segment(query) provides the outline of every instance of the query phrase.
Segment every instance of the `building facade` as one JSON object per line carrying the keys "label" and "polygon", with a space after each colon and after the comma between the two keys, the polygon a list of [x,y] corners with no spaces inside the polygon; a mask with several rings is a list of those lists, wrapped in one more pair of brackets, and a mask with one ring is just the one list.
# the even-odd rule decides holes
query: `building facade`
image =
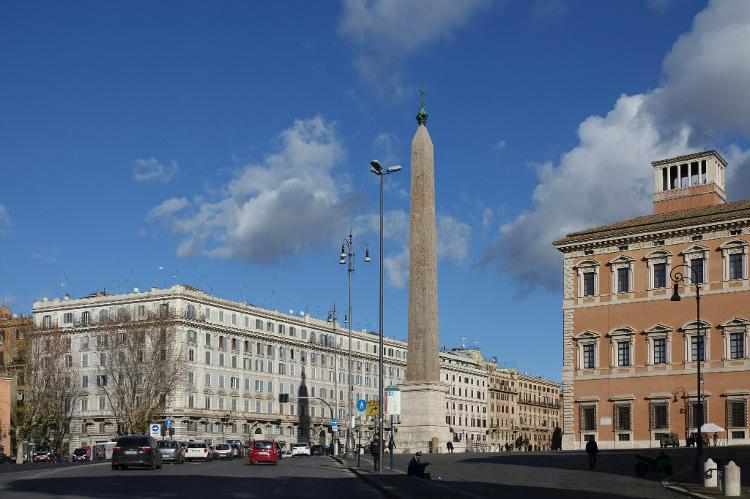
{"label": "building facade", "polygon": [[[697,421],[712,422],[728,430],[717,436],[722,444],[749,444],[747,402],[750,391],[750,359],[747,352],[750,290],[748,275],[748,246],[750,242],[750,200],[725,202],[726,161],[714,150],[654,162],[654,213],[571,234],[553,244],[563,253],[563,373],[564,417],[563,448],[570,449],[583,448],[587,439],[596,438],[600,448],[658,447],[660,438],[666,433],[677,432],[683,445],[697,430]],[[699,361],[702,372],[699,400],[697,370]],[[700,320],[695,287],[700,285]],[[682,296],[680,301],[670,300],[675,292]]]}
{"label": "building facade", "polygon": [[467,449],[480,451],[489,449],[488,432],[488,423],[489,415],[487,411],[488,391],[487,375],[489,362],[484,359],[480,351],[476,349],[459,348],[439,352],[441,381],[449,386],[446,395],[446,411],[445,420],[448,425],[455,450],[462,451]]}
{"label": "building facade", "polygon": [[19,374],[23,371],[26,334],[32,323],[31,317],[14,315],[8,307],[0,306],[0,444],[4,452],[9,455],[16,449],[16,432],[18,409],[24,403],[19,398],[19,387],[18,382],[23,379]]}
{"label": "building facade", "polygon": [[[126,314],[134,317],[165,307],[172,313],[178,346],[184,353],[186,365],[185,378],[168,404],[164,416],[175,420],[175,439],[221,441],[231,438],[245,440],[262,435],[292,442],[303,441],[330,443],[331,410],[344,427],[348,410],[348,331],[322,320],[265,310],[243,303],[220,299],[188,286],[177,285],[170,288],[116,295],[97,294],[85,298],[34,302],[32,319],[39,328],[56,328],[70,338],[69,364],[75,376],[80,376],[82,393],[70,426],[70,447],[109,441],[117,432],[117,425],[101,385],[105,382],[98,336],[110,318]],[[361,331],[352,331],[352,361],[353,401],[377,399],[378,367],[378,335]],[[385,385],[398,385],[403,381],[407,356],[405,343],[385,338],[384,343]],[[363,425],[363,439],[370,438],[367,426]],[[309,399],[301,400],[303,392]]]}

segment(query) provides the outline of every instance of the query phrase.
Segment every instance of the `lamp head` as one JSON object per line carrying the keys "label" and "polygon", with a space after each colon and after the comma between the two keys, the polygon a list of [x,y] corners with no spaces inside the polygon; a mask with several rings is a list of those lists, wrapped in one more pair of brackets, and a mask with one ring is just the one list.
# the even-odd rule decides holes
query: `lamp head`
{"label": "lamp head", "polygon": [[676,282],[673,286],[673,294],[671,298],[671,301],[681,301],[681,298],[678,291],[678,285]]}
{"label": "lamp head", "polygon": [[343,259],[347,256],[346,255],[344,245],[342,245],[340,254],[340,258]]}
{"label": "lamp head", "polygon": [[383,173],[383,168],[379,160],[373,160],[370,162],[371,170],[372,172],[382,176]]}
{"label": "lamp head", "polygon": [[366,249],[364,260],[364,262],[369,263],[371,262],[371,258],[369,254],[369,249]]}
{"label": "lamp head", "polygon": [[402,167],[399,165],[396,165],[389,167],[386,169],[386,173],[388,173],[388,174],[396,172],[402,170]]}

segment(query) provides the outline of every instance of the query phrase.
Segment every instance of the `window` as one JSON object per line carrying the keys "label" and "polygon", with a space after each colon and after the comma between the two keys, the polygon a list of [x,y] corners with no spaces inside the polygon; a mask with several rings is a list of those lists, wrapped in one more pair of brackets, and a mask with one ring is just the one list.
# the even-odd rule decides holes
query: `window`
{"label": "window", "polygon": [[105,309],[99,311],[99,322],[102,323],[107,321],[108,319],[108,311]]}
{"label": "window", "polygon": [[85,389],[86,388],[88,388],[88,377],[87,375],[83,375],[81,379],[81,387]]}
{"label": "window", "polygon": [[81,325],[86,326],[84,325],[89,325],[91,321],[90,316],[90,312],[85,310],[82,314],[81,319]]}
{"label": "window", "polygon": [[583,369],[591,369],[595,368],[595,359],[594,355],[595,349],[595,344],[587,344],[583,346]]}
{"label": "window", "polygon": [[[707,412],[707,408],[706,403],[700,404],[696,401],[690,402],[689,420],[688,424],[690,428],[697,428],[698,425],[702,425],[706,420]],[[703,410],[701,412],[701,405]]]}
{"label": "window", "polygon": [[194,362],[195,360],[195,352],[193,349],[189,349],[188,352],[188,359],[190,362]]}
{"label": "window", "polygon": [[653,265],[653,288],[666,288],[666,263],[657,263]]}
{"label": "window", "polygon": [[205,336],[205,345],[206,347],[210,347],[211,345],[211,335],[210,333],[206,333]]}
{"label": "window", "polygon": [[596,421],[596,405],[581,405],[580,408],[580,427],[581,431],[592,431],[597,429]]}
{"label": "window", "polygon": [[88,349],[89,347],[89,337],[87,336],[82,336],[80,339],[80,349],[83,350]]}
{"label": "window", "polygon": [[188,330],[187,333],[187,343],[193,345],[197,345],[197,333],[196,331]]}
{"label": "window", "polygon": [[195,319],[196,315],[196,310],[194,305],[190,304],[188,304],[186,314],[186,318],[189,319]]}
{"label": "window", "polygon": [[630,341],[617,341],[618,362],[618,366],[630,366]]}
{"label": "window", "polygon": [[223,323],[224,321],[224,311],[222,310],[220,310],[219,313],[218,321]]}
{"label": "window", "polygon": [[630,291],[630,283],[629,285],[630,279],[629,280],[630,268],[618,268],[617,271],[617,290],[619,293],[628,292]]}
{"label": "window", "polygon": [[209,387],[211,386],[211,374],[209,373],[205,373],[204,378],[204,386]]}
{"label": "window", "polygon": [[724,273],[724,280],[733,280],[746,278],[746,249],[748,243],[742,240],[736,240],[725,243],[721,246],[723,259]]}
{"label": "window", "polygon": [[651,404],[651,429],[656,430],[669,429],[668,412],[669,407],[668,402],[655,402]]}
{"label": "window", "polygon": [[728,400],[727,404],[728,427],[738,427],[743,428],[747,426],[746,407],[746,400]]}
{"label": "window", "polygon": [[618,404],[614,406],[615,426],[615,430],[622,431],[629,431],[631,428],[631,408],[630,404]]}
{"label": "window", "polygon": [[255,324],[255,329],[260,330],[264,329],[263,328],[263,324],[262,320],[258,319],[256,319]]}
{"label": "window", "polygon": [[211,364],[211,352],[207,351],[206,353],[205,351],[205,363],[209,365]]}
{"label": "window", "polygon": [[744,337],[744,333],[730,333],[730,359],[741,359],[745,357]]}
{"label": "window", "polygon": [[584,288],[583,296],[593,296],[595,293],[595,272],[585,272],[584,275],[584,285],[583,290]]}
{"label": "window", "polygon": [[729,254],[729,279],[743,279],[743,255],[739,253]]}
{"label": "window", "polygon": [[704,263],[705,261],[703,257],[698,257],[690,259],[690,268],[692,269],[692,273],[691,277],[698,283],[704,283]]}
{"label": "window", "polygon": [[691,353],[690,362],[705,361],[705,338],[703,335],[699,336],[698,334],[690,336]]}
{"label": "window", "polygon": [[96,379],[96,383],[98,387],[102,387],[107,386],[107,375],[97,375]]}
{"label": "window", "polygon": [[72,324],[73,322],[73,313],[69,312],[63,314],[63,323],[66,324]]}
{"label": "window", "polygon": [[83,353],[81,356],[81,363],[82,367],[88,367],[89,364],[88,359],[88,355],[87,353]]}
{"label": "window", "polygon": [[653,364],[662,364],[667,362],[667,355],[666,346],[667,342],[666,338],[657,338],[653,340]]}

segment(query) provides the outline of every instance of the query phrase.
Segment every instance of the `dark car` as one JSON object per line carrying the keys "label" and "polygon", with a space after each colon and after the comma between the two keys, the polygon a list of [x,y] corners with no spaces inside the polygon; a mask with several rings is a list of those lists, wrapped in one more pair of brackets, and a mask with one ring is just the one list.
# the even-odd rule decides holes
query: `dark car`
{"label": "dark car", "polygon": [[669,447],[679,447],[679,437],[676,433],[672,432],[662,436],[660,440],[660,444],[662,448]]}
{"label": "dark car", "polygon": [[78,448],[73,451],[71,458],[71,462],[85,462],[89,461],[89,454],[87,449],[83,448]]}
{"label": "dark car", "polygon": [[326,449],[323,445],[317,444],[318,445],[313,445],[311,448],[311,455],[314,456],[322,456],[326,455]]}
{"label": "dark car", "polygon": [[162,456],[157,443],[153,438],[147,435],[131,435],[118,438],[116,445],[113,449],[111,465],[113,470],[122,468],[124,469],[130,466],[139,466],[154,469],[162,467]]}
{"label": "dark car", "polygon": [[53,461],[53,456],[50,446],[43,445],[35,448],[32,455],[32,463],[43,462],[48,462],[48,463]]}
{"label": "dark car", "polygon": [[167,440],[158,441],[159,448],[163,462],[170,462],[179,464],[183,464],[185,461],[185,454],[180,442]]}

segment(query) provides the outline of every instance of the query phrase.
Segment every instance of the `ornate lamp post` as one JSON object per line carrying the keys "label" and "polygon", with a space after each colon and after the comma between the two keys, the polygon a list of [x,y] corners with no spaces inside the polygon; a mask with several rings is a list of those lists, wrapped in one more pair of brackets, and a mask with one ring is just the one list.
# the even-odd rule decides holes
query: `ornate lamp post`
{"label": "ornate lamp post", "polygon": [[384,208],[383,202],[384,180],[384,176],[401,170],[403,167],[396,165],[384,169],[378,160],[374,160],[370,162],[370,171],[379,176],[380,182],[380,206],[379,257],[379,363],[379,369],[378,393],[379,407],[378,411],[379,423],[379,473],[383,474],[383,463],[384,441],[383,428],[384,382],[383,341],[383,230]]}
{"label": "ornate lamp post", "polygon": [[[333,346],[334,350],[334,405],[336,409],[336,414],[334,415],[332,409],[332,419],[338,417],[339,405],[338,376],[338,358],[337,354],[338,350],[337,337],[337,325],[336,308],[334,303],[333,309],[329,312],[328,321],[332,323],[334,342]],[[338,456],[338,428],[336,431],[332,432],[333,448],[332,456]]]}
{"label": "ornate lamp post", "polygon": [[[347,269],[348,273],[348,313],[347,317],[348,329],[348,402],[348,413],[347,430],[345,448],[345,457],[349,458],[353,457],[355,443],[353,434],[351,430],[354,421],[353,410],[353,397],[352,330],[352,278],[354,270],[353,264],[355,255],[352,235],[350,230],[349,238],[344,238],[339,257],[339,264],[343,265],[348,263]],[[368,248],[365,252],[364,262],[368,263],[371,261]]]}
{"label": "ornate lamp post", "polygon": [[[670,273],[670,277],[673,283],[673,294],[670,301],[682,301],[679,292],[679,284],[687,279],[687,283],[695,286],[696,290],[696,307],[697,341],[696,364],[697,368],[696,375],[697,395],[698,407],[699,407],[696,424],[697,431],[696,454],[694,466],[696,470],[700,473],[702,468],[701,460],[702,454],[702,444],[703,446],[701,427],[703,424],[703,416],[704,412],[703,401],[701,393],[701,362],[703,358],[705,350],[705,338],[702,331],[700,316],[700,293],[702,281],[699,282],[695,270],[688,265],[682,264],[674,267]],[[683,274],[683,268],[689,271],[689,275]]]}

